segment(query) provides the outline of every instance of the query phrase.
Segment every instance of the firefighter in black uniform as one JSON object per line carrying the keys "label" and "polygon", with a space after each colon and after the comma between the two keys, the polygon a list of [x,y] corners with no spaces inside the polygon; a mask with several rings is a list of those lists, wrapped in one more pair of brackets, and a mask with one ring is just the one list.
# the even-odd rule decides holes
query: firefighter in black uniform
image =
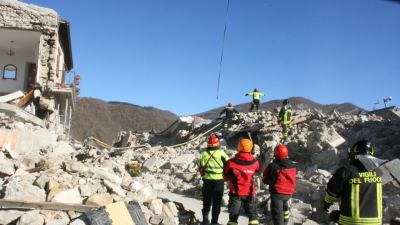
{"label": "firefighter in black uniform", "polygon": [[342,225],[382,225],[382,175],[372,169],[380,165],[384,161],[374,157],[374,148],[369,141],[361,140],[354,144],[350,151],[349,155],[350,161],[349,165],[339,168],[334,174],[327,185],[326,195],[324,199],[324,210],[329,212],[329,207],[340,198],[340,211],[333,211],[330,215],[330,219]]}
{"label": "firefighter in black uniform", "polygon": [[230,101],[226,107],[225,107],[223,111],[221,111],[219,115],[221,118],[222,114],[225,114],[224,123],[224,128],[227,129],[230,124],[235,120],[237,119],[236,113],[237,114],[239,114],[239,112],[234,108],[232,103]]}

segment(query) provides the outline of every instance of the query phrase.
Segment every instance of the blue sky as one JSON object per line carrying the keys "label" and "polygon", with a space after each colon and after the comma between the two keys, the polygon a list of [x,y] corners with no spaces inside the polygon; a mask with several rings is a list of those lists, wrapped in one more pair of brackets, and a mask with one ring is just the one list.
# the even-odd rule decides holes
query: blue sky
{"label": "blue sky", "polygon": [[98,98],[108,101],[120,101],[169,110],[180,115],[199,113],[225,104],[230,101],[237,105],[251,100],[243,94],[257,87],[267,95],[261,101],[297,96],[302,96],[323,104],[350,102],[370,110],[376,100],[389,96],[393,97],[392,104],[400,105],[400,4],[383,0],[301,0],[230,0],[230,7],[219,98],[216,99],[217,82],[226,4],[226,0],[121,0],[117,1],[71,0],[25,0],[25,2],[55,9],[62,16],[70,21],[74,61],[74,70],[81,74],[81,96]]}

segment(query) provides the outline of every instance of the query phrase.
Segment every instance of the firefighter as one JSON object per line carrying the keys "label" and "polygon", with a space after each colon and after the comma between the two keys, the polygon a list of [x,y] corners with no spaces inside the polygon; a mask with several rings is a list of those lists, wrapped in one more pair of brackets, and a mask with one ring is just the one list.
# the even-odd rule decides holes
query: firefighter
{"label": "firefighter", "polygon": [[280,110],[278,117],[279,122],[282,128],[282,134],[285,140],[287,137],[287,136],[291,134],[292,130],[292,109],[288,103],[289,103],[287,99],[283,100],[283,105]]}
{"label": "firefighter", "polygon": [[224,171],[224,177],[227,181],[230,189],[228,209],[229,215],[229,220],[228,225],[237,225],[237,223],[242,203],[245,211],[249,218],[249,224],[259,224],[257,217],[255,200],[256,192],[256,186],[253,180],[254,175],[259,171],[259,162],[251,153],[253,148],[253,144],[251,140],[247,139],[241,139],[237,147],[238,152],[233,159],[228,160],[227,165]]}
{"label": "firefighter", "polygon": [[330,215],[330,219],[342,225],[382,225],[382,177],[380,173],[373,170],[385,161],[374,157],[375,149],[368,140],[360,140],[354,144],[349,153],[349,164],[338,169],[329,181],[327,185],[326,194],[324,200],[324,210],[328,212],[331,205],[340,198],[340,211],[333,211]]}
{"label": "firefighter", "polygon": [[261,92],[260,92],[258,88],[255,88],[253,92],[250,92],[245,95],[246,96],[252,96],[253,98],[253,100],[249,111],[252,112],[252,110],[253,110],[255,106],[258,113],[259,112],[260,98],[260,97],[265,96],[265,94]]}
{"label": "firefighter", "polygon": [[225,107],[223,111],[221,111],[219,115],[222,116],[222,114],[225,114],[224,124],[224,128],[227,129],[230,124],[236,119],[237,119],[236,114],[240,113],[233,107],[233,106],[231,102],[230,101],[226,107]]}
{"label": "firefighter", "polygon": [[270,206],[271,210],[272,218],[274,225],[281,225],[288,224],[290,216],[289,201],[296,188],[296,168],[294,163],[289,159],[288,149],[284,144],[280,144],[274,148],[274,152],[275,158],[273,162],[268,165],[265,169],[263,173],[263,182],[269,186],[269,190],[271,195],[271,201]]}
{"label": "firefighter", "polygon": [[218,225],[218,217],[219,217],[222,200],[224,189],[223,168],[224,168],[229,158],[225,152],[220,148],[220,142],[219,137],[215,134],[211,134],[208,140],[207,149],[201,153],[200,160],[200,172],[202,177],[203,183],[202,193],[203,197],[203,207],[202,211],[203,217],[203,225],[210,225],[209,214],[212,204],[212,216],[211,225]]}

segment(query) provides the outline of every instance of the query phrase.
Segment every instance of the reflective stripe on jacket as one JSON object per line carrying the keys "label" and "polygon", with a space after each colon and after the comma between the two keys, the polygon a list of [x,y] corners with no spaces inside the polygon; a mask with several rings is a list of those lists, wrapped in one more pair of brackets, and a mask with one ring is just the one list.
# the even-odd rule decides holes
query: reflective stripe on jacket
{"label": "reflective stripe on jacket", "polygon": [[292,121],[292,109],[288,107],[282,107],[279,113],[279,120],[281,124],[285,124],[286,125],[291,123]]}
{"label": "reflective stripe on jacket", "polygon": [[367,225],[382,225],[382,178],[380,173],[366,170],[360,162],[356,162],[347,167],[342,167],[338,169],[328,183],[327,194],[324,200],[325,202],[330,204],[339,198],[341,199],[339,223],[343,225],[356,225],[360,224]]}
{"label": "reflective stripe on jacket", "polygon": [[261,98],[259,97],[265,96],[265,94],[260,92],[251,92],[247,93],[249,96],[253,96],[254,101],[255,100],[259,100]]}
{"label": "reflective stripe on jacket", "polygon": [[219,149],[207,149],[202,152],[200,158],[200,168],[203,168],[205,173],[203,177],[203,179],[210,180],[222,180],[223,178],[223,170],[225,165],[229,158],[225,152],[223,150]]}

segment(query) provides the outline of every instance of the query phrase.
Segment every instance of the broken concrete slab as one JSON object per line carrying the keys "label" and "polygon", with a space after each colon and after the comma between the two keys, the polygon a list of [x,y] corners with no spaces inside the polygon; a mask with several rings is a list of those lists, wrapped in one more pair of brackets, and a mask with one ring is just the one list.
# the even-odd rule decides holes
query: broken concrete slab
{"label": "broken concrete slab", "polygon": [[112,203],[113,201],[113,200],[112,196],[106,193],[104,194],[95,194],[91,196],[86,200],[85,204],[89,205],[104,206]]}
{"label": "broken concrete slab", "polygon": [[152,171],[156,170],[156,167],[155,166],[157,162],[157,158],[158,157],[154,156],[148,159],[142,164],[142,168],[145,170]]}
{"label": "broken concrete slab", "polygon": [[400,184],[400,159],[395,159],[382,165],[378,168],[376,169],[382,173],[382,184],[384,185],[394,180],[396,180],[396,182]]}
{"label": "broken concrete slab", "polygon": [[15,172],[14,163],[3,154],[3,152],[0,152],[0,174],[8,176],[13,175]]}
{"label": "broken concrete slab", "polygon": [[16,210],[0,210],[0,224],[9,224],[13,221],[14,221],[26,213],[24,211]]}
{"label": "broken concrete slab", "polygon": [[168,217],[177,217],[179,212],[177,208],[176,209],[176,205],[172,202],[168,202],[163,205],[163,211],[162,209],[163,213],[162,214]]}
{"label": "broken concrete slab", "polygon": [[80,204],[82,203],[82,199],[79,191],[78,188],[74,188],[72,189],[60,192],[54,196],[54,198],[50,201],[59,203],[76,204]]}
{"label": "broken concrete slab", "polygon": [[122,184],[122,178],[121,178],[113,173],[107,171],[100,168],[93,167],[89,169],[90,173],[92,173],[94,177],[97,177],[106,180],[110,181],[113,183],[120,185]]}
{"label": "broken concrete slab", "polygon": [[173,165],[179,165],[184,167],[193,162],[196,156],[193,154],[184,154],[182,155],[181,155],[177,157],[170,161],[170,164]]}
{"label": "broken concrete slab", "polygon": [[19,90],[19,91],[14,92],[6,95],[0,96],[0,103],[6,103],[16,99],[20,98],[24,96],[24,93],[23,92]]}
{"label": "broken concrete slab", "polygon": [[34,185],[35,185],[41,188],[42,189],[44,189],[47,183],[48,183],[50,179],[47,174],[43,174],[41,175],[34,181]]}
{"label": "broken concrete slab", "polygon": [[121,186],[111,182],[107,180],[103,180],[104,185],[108,188],[114,193],[118,194],[119,196],[124,197],[126,196],[126,192],[121,188]]}
{"label": "broken concrete slab", "polygon": [[68,214],[64,212],[60,211],[51,211],[45,210],[41,212],[44,215],[45,219],[45,224],[48,225],[68,225],[70,221]]}
{"label": "broken concrete slab", "polygon": [[44,190],[36,186],[34,186],[30,183],[26,181],[18,179],[11,179],[7,185],[6,188],[4,199],[13,200],[29,201],[34,202],[44,202],[46,198],[46,194]]}
{"label": "broken concrete slab", "polygon": [[152,212],[156,215],[160,215],[162,214],[163,204],[162,200],[160,199],[153,199],[149,204],[149,209],[153,211]]}
{"label": "broken concrete slab", "polygon": [[39,210],[35,210],[31,211],[22,215],[17,223],[17,225],[43,225],[45,220],[43,215],[39,213]]}
{"label": "broken concrete slab", "polygon": [[34,115],[29,113],[22,109],[14,105],[9,104],[5,103],[0,103],[0,112],[2,112],[10,116],[16,117],[15,118],[16,120],[28,123],[31,123],[38,126],[45,127],[45,125],[44,121]]}
{"label": "broken concrete slab", "polygon": [[57,155],[58,156],[68,156],[75,151],[69,143],[62,141],[59,142],[58,141],[52,149],[52,153]]}
{"label": "broken concrete slab", "polygon": [[334,130],[331,130],[330,135],[330,137],[328,139],[328,143],[332,148],[336,148],[342,144],[346,142],[346,140]]}

